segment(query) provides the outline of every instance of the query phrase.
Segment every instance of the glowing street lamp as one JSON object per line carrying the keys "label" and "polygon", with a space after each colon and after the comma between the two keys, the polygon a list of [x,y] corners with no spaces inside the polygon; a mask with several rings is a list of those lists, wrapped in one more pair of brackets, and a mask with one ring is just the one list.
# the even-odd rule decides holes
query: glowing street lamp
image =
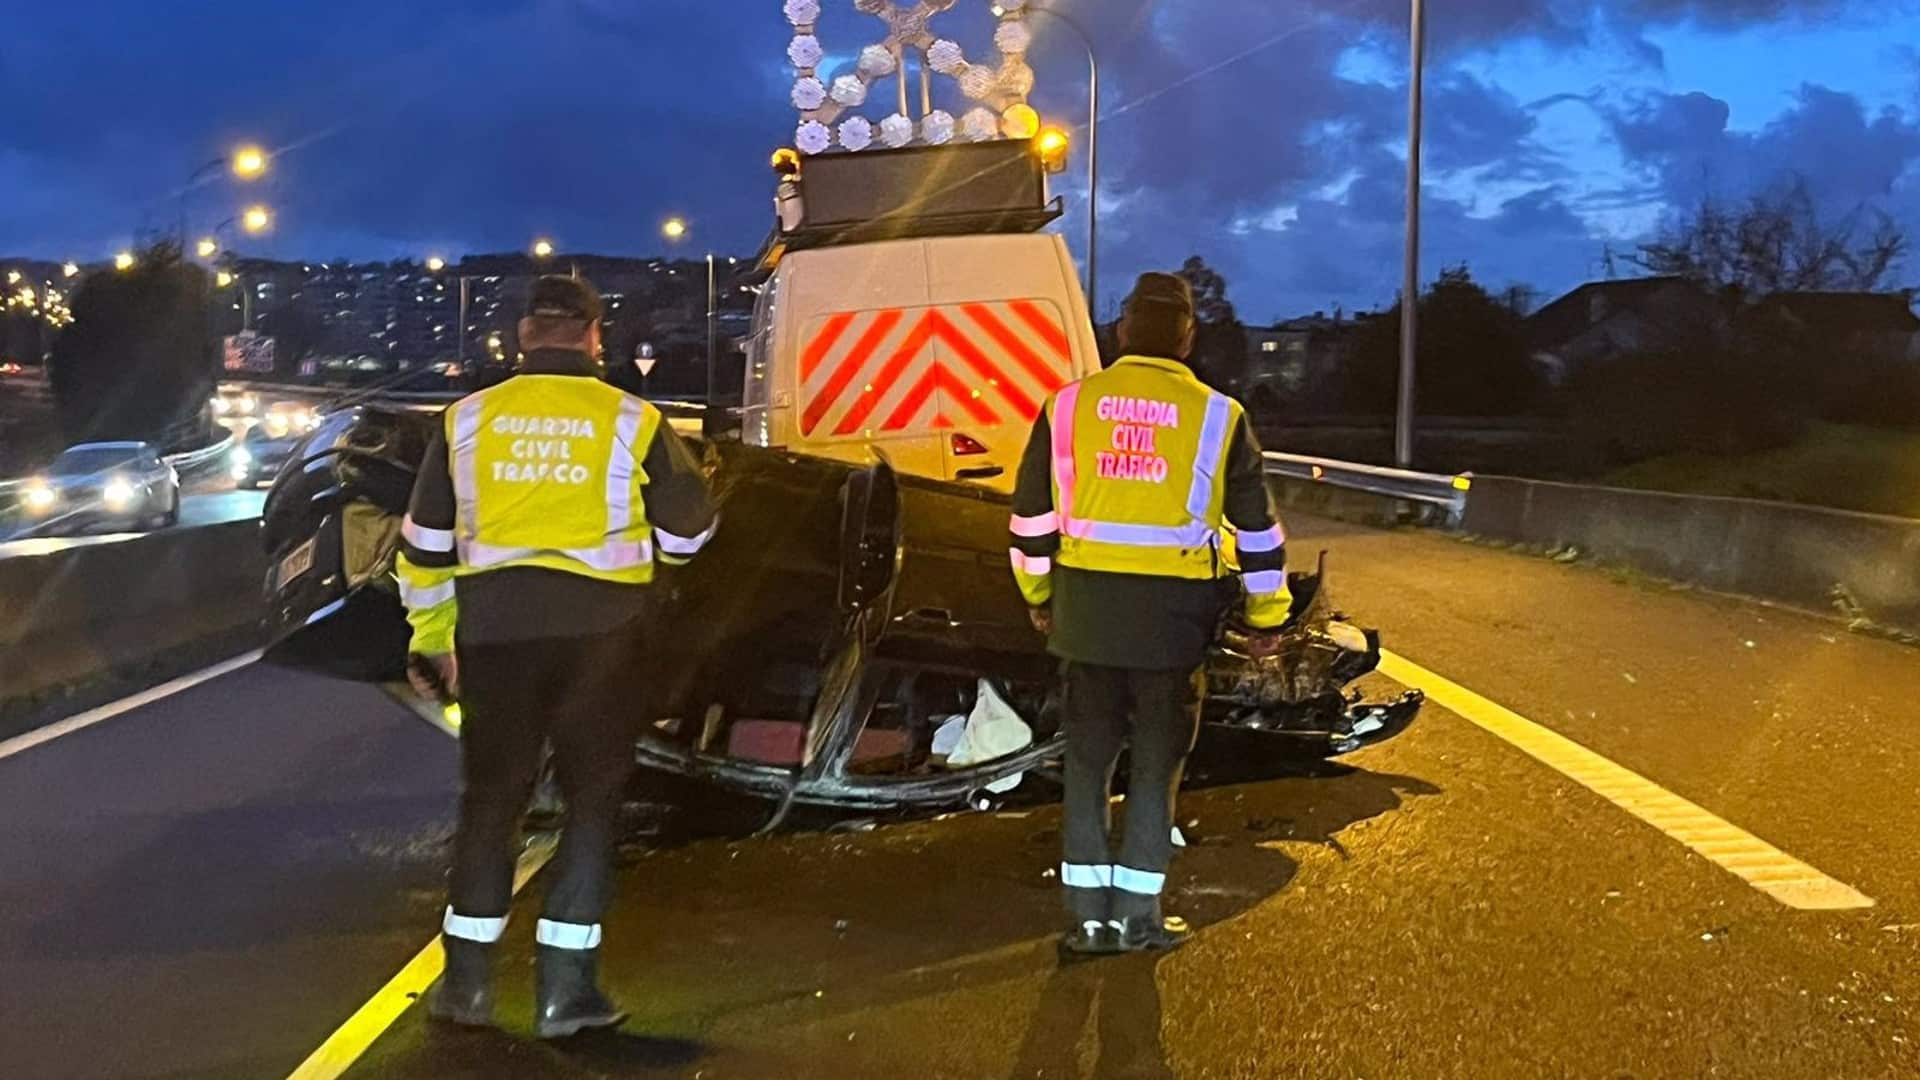
{"label": "glowing street lamp", "polygon": [[426,266],[429,271],[434,273],[438,273],[444,270],[446,266],[446,262],[444,258],[437,256],[430,256],[426,261]]}
{"label": "glowing street lamp", "polygon": [[217,288],[227,288],[234,282],[234,275],[227,271],[218,271],[215,279]]}
{"label": "glowing street lamp", "polygon": [[552,257],[555,252],[555,247],[551,240],[544,238],[539,238],[533,243],[532,252],[537,258],[546,259]]}
{"label": "glowing street lamp", "polygon": [[70,261],[63,265],[63,275],[67,278],[71,278],[79,275],[81,269],[79,265]]}
{"label": "glowing street lamp", "polygon": [[16,270],[9,270],[7,273],[7,285],[16,285],[21,281],[22,277],[21,273]]}
{"label": "glowing street lamp", "polygon": [[132,269],[135,264],[135,256],[130,252],[122,251],[115,255],[114,264],[117,270],[124,271]]}
{"label": "glowing street lamp", "polygon": [[249,145],[241,147],[234,153],[231,163],[232,172],[237,177],[243,179],[255,179],[267,170],[268,160],[265,151],[258,147]]}
{"label": "glowing street lamp", "polygon": [[666,219],[663,224],[661,230],[664,237],[671,242],[678,242],[685,238],[689,230],[687,223],[683,218],[677,216]]}
{"label": "glowing street lamp", "polygon": [[198,255],[202,258],[211,258],[219,251],[219,246],[215,238],[207,237],[199,240],[196,247]]}
{"label": "glowing street lamp", "polygon": [[258,234],[268,229],[272,223],[272,216],[269,210],[263,206],[256,205],[245,210],[242,216],[242,226],[250,233]]}

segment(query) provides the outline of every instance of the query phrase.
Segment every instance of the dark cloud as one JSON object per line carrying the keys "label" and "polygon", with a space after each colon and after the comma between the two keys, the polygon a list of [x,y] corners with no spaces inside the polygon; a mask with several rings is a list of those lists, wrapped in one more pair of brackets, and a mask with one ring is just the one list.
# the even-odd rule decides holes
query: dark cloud
{"label": "dark cloud", "polygon": [[1871,114],[1857,97],[1821,86],[1803,85],[1788,110],[1754,133],[1729,129],[1729,105],[1703,93],[1643,95],[1626,107],[1601,107],[1627,160],[1656,181],[1666,200],[1685,206],[1708,194],[1738,197],[1796,178],[1807,178],[1816,197],[1826,206],[1842,208],[1887,202],[1910,169],[1920,162],[1920,120],[1892,110]]}

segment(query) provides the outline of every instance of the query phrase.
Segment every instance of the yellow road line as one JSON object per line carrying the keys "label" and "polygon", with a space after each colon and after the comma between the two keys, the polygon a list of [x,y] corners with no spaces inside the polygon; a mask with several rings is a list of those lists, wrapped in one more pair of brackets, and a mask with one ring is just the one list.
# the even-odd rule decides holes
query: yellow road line
{"label": "yellow road line", "polygon": [[1403,684],[1425,691],[1431,701],[1463,717],[1594,792],[1785,905],[1796,909],[1827,910],[1872,907],[1876,901],[1702,808],[1577,743],[1398,655],[1383,652],[1379,672]]}
{"label": "yellow road line", "polygon": [[[445,963],[441,937],[437,935],[288,1076],[290,1080],[335,1080],[346,1072],[412,1005],[441,974]],[[517,894],[551,857],[556,849],[553,837],[543,837],[528,846],[518,861],[513,890]]]}

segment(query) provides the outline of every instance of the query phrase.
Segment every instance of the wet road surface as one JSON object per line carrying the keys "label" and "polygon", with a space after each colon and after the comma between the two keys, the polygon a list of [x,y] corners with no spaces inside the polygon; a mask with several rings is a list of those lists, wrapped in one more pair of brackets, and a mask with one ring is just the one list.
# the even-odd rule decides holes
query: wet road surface
{"label": "wet road surface", "polygon": [[[1432,705],[1410,734],[1332,766],[1188,792],[1180,811],[1192,844],[1176,861],[1168,905],[1200,928],[1181,952],[1060,968],[1053,956],[1058,810],[1049,807],[831,832],[629,849],[607,935],[607,983],[636,1014],[622,1033],[545,1046],[526,1040],[538,882],[518,902],[500,960],[504,1033],[443,1032],[409,1009],[346,1075],[354,1077],[1485,1077],[1894,1077],[1920,1074],[1920,862],[1913,778],[1920,767],[1920,653],[1793,613],[1625,580],[1439,537],[1294,520],[1293,560],[1330,548],[1332,594],[1397,653],[1576,742],[1864,894],[1875,906],[1831,911],[1792,909],[1471,719]],[[454,779],[451,741],[372,691],[255,667],[0,762],[10,873],[0,885],[0,964],[12,973],[0,995],[19,1076],[283,1076],[431,939]]]}

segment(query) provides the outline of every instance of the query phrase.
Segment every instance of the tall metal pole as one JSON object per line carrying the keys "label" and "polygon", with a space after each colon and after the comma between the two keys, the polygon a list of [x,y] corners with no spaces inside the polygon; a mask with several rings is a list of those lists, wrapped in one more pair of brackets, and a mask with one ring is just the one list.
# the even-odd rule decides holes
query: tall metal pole
{"label": "tall metal pole", "polygon": [[1098,226],[1100,85],[1097,53],[1091,36],[1077,20],[1053,9],[1036,5],[1029,7],[1031,11],[1051,17],[1065,26],[1078,37],[1087,53],[1089,68],[1089,115],[1088,122],[1089,154],[1088,177],[1087,300],[1093,316],[1098,319],[1098,257],[1097,248]]}
{"label": "tall metal pole", "polygon": [[719,379],[719,361],[716,343],[717,293],[715,256],[710,251],[706,257],[708,274],[707,289],[707,321],[708,409],[710,417],[718,407],[717,398]]}
{"label": "tall metal pole", "polygon": [[1409,107],[1409,132],[1407,156],[1406,229],[1405,262],[1401,296],[1402,326],[1395,446],[1396,465],[1410,469],[1414,459],[1414,414],[1416,399],[1421,183],[1422,119],[1424,59],[1424,0],[1411,0]]}
{"label": "tall metal pole", "polygon": [[462,274],[459,278],[458,309],[458,323],[456,366],[461,373],[461,377],[465,378],[465,364],[470,298],[470,277]]}

